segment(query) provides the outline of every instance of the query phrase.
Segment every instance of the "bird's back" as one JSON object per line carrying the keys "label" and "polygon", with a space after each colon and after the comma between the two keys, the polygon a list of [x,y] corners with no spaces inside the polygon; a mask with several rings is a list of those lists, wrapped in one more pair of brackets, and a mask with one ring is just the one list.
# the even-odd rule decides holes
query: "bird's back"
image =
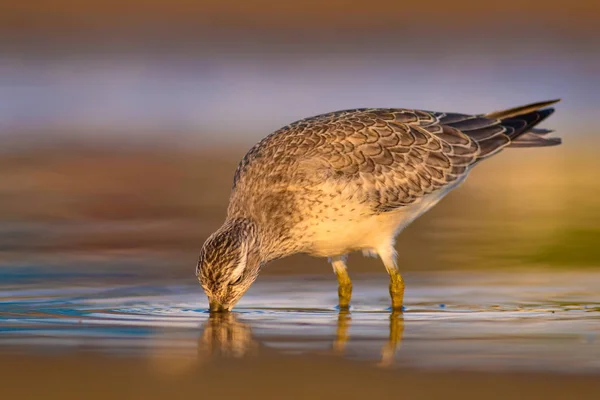
{"label": "bird's back", "polygon": [[269,135],[250,150],[241,161],[235,174],[229,210],[230,215],[246,215],[270,225],[280,237],[308,218],[323,218],[314,210],[340,208],[346,204],[361,204],[361,213],[381,214],[412,205],[428,195],[443,192],[463,179],[473,165],[508,146],[534,147],[558,144],[560,140],[543,138],[546,131],[531,129],[552,113],[553,109],[545,107],[556,101],[548,101],[484,115],[473,115],[401,109],[353,109],[320,115],[295,122]]}

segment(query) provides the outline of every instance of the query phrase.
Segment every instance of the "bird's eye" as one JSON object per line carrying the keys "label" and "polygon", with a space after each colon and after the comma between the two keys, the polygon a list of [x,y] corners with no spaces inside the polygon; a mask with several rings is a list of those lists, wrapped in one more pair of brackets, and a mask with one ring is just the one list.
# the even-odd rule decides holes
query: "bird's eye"
{"label": "bird's eye", "polygon": [[228,284],[231,286],[236,285],[240,283],[241,283],[242,279],[242,275],[241,274],[238,278],[233,281],[232,281]]}

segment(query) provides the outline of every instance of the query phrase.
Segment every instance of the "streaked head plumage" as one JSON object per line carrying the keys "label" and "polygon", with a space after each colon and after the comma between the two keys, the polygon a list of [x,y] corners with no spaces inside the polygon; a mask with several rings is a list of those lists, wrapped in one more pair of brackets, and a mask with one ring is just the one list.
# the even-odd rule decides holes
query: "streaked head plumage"
{"label": "streaked head plumage", "polygon": [[229,311],[248,289],[257,277],[260,269],[261,261],[257,250],[256,231],[254,224],[246,219],[233,219],[228,221],[209,237],[204,244],[201,250],[196,270],[196,274],[209,299],[211,311]]}

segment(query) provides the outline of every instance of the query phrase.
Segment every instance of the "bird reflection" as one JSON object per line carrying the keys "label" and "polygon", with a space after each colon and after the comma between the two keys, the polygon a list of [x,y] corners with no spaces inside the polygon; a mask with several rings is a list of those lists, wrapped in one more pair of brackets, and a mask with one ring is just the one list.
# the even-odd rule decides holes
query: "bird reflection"
{"label": "bird reflection", "polygon": [[[383,346],[381,350],[381,358],[378,365],[384,367],[392,366],[394,362],[396,353],[403,337],[404,327],[404,320],[402,312],[392,312],[389,317],[389,336],[388,340]],[[350,337],[349,332],[351,321],[351,313],[348,311],[340,311],[338,317],[336,335],[333,344],[333,352],[339,355],[343,355],[348,341]]]}
{"label": "bird reflection", "polygon": [[[205,360],[214,357],[243,357],[257,355],[261,347],[259,341],[254,338],[250,324],[240,321],[235,313],[212,313],[209,318],[204,324],[201,336],[198,341],[198,352],[200,359]],[[392,312],[389,317],[389,338],[382,347],[378,366],[388,367],[393,365],[397,351],[402,340],[404,329],[404,320],[401,312]],[[338,313],[336,331],[332,345],[332,353],[342,357],[350,340],[350,328],[352,320],[352,313],[344,309]]]}
{"label": "bird reflection", "polygon": [[346,345],[349,339],[349,328],[351,324],[351,315],[349,311],[345,310],[340,310],[338,317],[337,324],[336,334],[335,338],[333,342],[333,352],[338,355],[343,355],[345,351]]}
{"label": "bird reflection", "polygon": [[379,365],[383,367],[387,367],[393,365],[396,353],[402,340],[404,332],[404,320],[402,312],[391,312],[389,319],[389,338],[387,343],[383,347],[381,351],[382,355]]}
{"label": "bird reflection", "polygon": [[250,355],[254,355],[258,352],[259,344],[252,336],[251,326],[238,320],[235,314],[231,313],[211,313],[210,317],[204,325],[203,332],[199,339],[198,347],[199,357],[202,359],[207,359],[215,356],[236,357],[241,357]]}

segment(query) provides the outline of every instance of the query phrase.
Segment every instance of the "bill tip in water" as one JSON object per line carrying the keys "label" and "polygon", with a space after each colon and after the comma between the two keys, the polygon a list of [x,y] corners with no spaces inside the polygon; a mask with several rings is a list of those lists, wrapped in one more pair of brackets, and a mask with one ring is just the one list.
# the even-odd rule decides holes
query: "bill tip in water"
{"label": "bill tip in water", "polygon": [[209,309],[210,313],[218,313],[229,312],[230,310],[226,307],[217,302],[210,302],[210,304]]}

